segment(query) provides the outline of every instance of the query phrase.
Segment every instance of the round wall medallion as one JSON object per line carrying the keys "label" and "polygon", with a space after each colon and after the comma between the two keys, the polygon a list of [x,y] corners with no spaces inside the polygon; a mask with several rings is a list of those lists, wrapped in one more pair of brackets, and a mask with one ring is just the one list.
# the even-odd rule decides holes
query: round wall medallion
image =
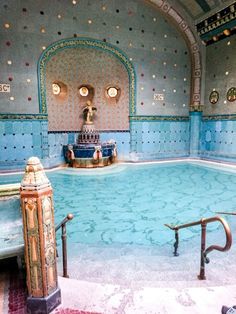
{"label": "round wall medallion", "polygon": [[219,98],[219,93],[217,91],[213,91],[210,93],[209,100],[211,104],[216,104],[218,102]]}
{"label": "round wall medallion", "polygon": [[81,86],[83,87],[80,87],[79,91],[80,95],[84,97],[88,96],[89,92],[89,89],[85,86]]}
{"label": "round wall medallion", "polygon": [[234,87],[232,87],[228,90],[227,95],[227,100],[231,102],[235,101],[236,99],[236,88]]}
{"label": "round wall medallion", "polygon": [[113,98],[117,97],[118,93],[118,89],[115,87],[110,87],[107,89],[107,93],[109,97]]}
{"label": "round wall medallion", "polygon": [[54,95],[59,95],[61,91],[61,88],[59,84],[55,83],[53,83],[52,86],[52,91]]}

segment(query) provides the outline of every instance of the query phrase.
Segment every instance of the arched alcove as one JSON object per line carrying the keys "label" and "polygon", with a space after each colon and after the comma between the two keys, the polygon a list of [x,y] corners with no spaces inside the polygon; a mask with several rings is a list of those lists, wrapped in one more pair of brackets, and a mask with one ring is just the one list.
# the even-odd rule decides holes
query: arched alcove
{"label": "arched alcove", "polygon": [[[80,118],[85,101],[83,104],[83,97],[79,97],[79,87],[83,85],[91,85],[94,89],[94,96],[93,101],[94,105],[98,110],[96,125],[99,130],[125,130],[129,129],[129,121],[128,116],[134,114],[136,110],[135,97],[135,72],[132,64],[121,50],[109,44],[96,40],[84,38],[78,39],[70,39],[57,42],[48,47],[41,56],[38,64],[40,113],[48,113],[49,127],[49,131],[73,131],[80,130],[82,122]],[[68,94],[63,103],[57,101],[52,92],[51,84],[55,81],[62,81],[68,88]],[[108,104],[104,91],[108,85],[120,86],[121,96],[118,102],[114,104]]]}

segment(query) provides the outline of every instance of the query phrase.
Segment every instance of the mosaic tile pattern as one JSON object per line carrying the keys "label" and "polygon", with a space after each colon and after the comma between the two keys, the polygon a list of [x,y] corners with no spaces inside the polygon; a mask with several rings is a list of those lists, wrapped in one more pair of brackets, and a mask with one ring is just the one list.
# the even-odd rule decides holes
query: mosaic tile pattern
{"label": "mosaic tile pattern", "polygon": [[[188,109],[190,89],[190,57],[187,46],[182,36],[173,25],[157,9],[159,2],[154,6],[145,1],[123,1],[111,0],[107,2],[86,0],[82,1],[68,2],[49,1],[43,0],[37,5],[30,1],[23,5],[19,5],[16,0],[10,4],[1,4],[1,11],[4,17],[1,29],[2,36],[0,41],[1,55],[0,65],[3,80],[11,84],[11,93],[2,94],[0,101],[0,111],[16,113],[37,113],[39,109],[37,90],[37,62],[40,55],[51,43],[64,38],[79,37],[88,37],[98,39],[112,44],[124,51],[133,63],[137,73],[137,99],[139,114],[170,114],[183,115],[188,113]],[[154,93],[164,93],[165,101],[154,101]],[[166,13],[169,7],[163,6],[162,13]],[[187,25],[183,23],[179,27],[184,31]],[[191,35],[188,31],[187,36]]]}
{"label": "mosaic tile pattern", "polygon": [[[60,51],[48,61],[46,69],[46,79],[49,131],[72,131],[81,130],[83,122],[83,109],[86,104],[86,100],[79,96],[78,88],[82,85],[91,85],[95,90],[95,94],[92,102],[97,109],[95,120],[95,124],[97,129],[107,130],[111,129],[120,130],[125,130],[129,129],[129,80],[127,70],[121,62],[113,56],[108,53],[89,48],[73,48]],[[65,99],[61,100],[52,93],[52,83],[55,81],[60,81],[67,85],[68,89],[67,95]],[[117,103],[109,104],[108,100],[105,95],[105,91],[108,86],[115,86],[119,87],[121,91],[121,95]]]}
{"label": "mosaic tile pattern", "polygon": [[10,282],[8,296],[8,314],[25,314],[26,312],[26,302],[27,294],[26,283],[26,279],[24,275],[20,273],[19,274],[15,273],[11,273],[10,276]]}

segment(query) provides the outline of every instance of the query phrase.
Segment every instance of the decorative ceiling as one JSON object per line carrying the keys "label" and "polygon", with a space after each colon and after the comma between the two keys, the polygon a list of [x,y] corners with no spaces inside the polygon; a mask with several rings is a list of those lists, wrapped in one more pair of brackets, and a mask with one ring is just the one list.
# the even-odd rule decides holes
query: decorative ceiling
{"label": "decorative ceiling", "polygon": [[224,7],[229,5],[233,3],[235,3],[235,1],[223,0],[179,0],[179,3],[183,6],[186,11],[192,18],[198,22],[202,19],[206,18],[211,12],[212,10],[212,14],[213,14],[219,10],[223,9]]}
{"label": "decorative ceiling", "polygon": [[[218,6],[216,11],[214,10],[210,10],[210,14],[207,15],[199,21],[196,25],[197,30],[198,34],[202,40],[206,45],[212,44],[227,37],[231,36],[236,34],[236,1],[232,2],[227,6],[226,6],[221,10]],[[195,0],[198,1],[200,0]]]}

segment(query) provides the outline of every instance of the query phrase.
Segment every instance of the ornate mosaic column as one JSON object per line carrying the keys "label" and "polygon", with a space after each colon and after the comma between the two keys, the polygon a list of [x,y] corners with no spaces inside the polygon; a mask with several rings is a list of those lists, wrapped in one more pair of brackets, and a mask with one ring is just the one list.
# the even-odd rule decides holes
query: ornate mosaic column
{"label": "ornate mosaic column", "polygon": [[41,314],[48,313],[61,303],[61,295],[57,279],[56,254],[56,243],[55,236],[54,215],[53,198],[51,185],[38,158],[33,156],[28,160],[20,190],[24,231],[25,253],[25,257],[27,276],[28,297],[27,302],[27,309],[28,313]]}

